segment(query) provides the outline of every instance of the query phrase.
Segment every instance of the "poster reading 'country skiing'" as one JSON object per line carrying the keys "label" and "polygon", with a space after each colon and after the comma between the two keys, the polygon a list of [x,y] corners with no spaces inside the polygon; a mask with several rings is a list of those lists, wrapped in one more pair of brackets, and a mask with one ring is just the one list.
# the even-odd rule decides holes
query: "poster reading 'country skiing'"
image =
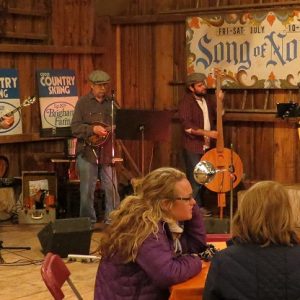
{"label": "poster reading 'country skiing'", "polygon": [[75,77],[75,74],[73,70],[62,69],[58,70],[38,70],[37,72],[38,86],[40,105],[42,129],[52,128],[53,129],[65,127],[69,127],[73,116],[75,105],[78,99]]}
{"label": "poster reading 'country skiing'", "polygon": [[15,69],[0,69],[0,121],[3,116],[8,115],[14,115],[14,123],[10,128],[6,129],[0,129],[0,135],[9,135],[22,134],[22,123],[20,102],[19,95],[19,88],[18,71]]}

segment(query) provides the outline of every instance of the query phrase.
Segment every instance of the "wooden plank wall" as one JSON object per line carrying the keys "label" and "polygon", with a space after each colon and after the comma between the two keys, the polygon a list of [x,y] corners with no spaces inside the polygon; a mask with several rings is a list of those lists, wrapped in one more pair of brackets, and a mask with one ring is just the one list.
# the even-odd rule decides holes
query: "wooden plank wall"
{"label": "wooden plank wall", "polygon": [[[121,47],[120,51],[121,63],[122,93],[117,96],[124,107],[129,108],[169,110],[174,111],[174,120],[172,124],[172,135],[169,143],[147,143],[145,153],[146,161],[145,168],[169,165],[182,168],[180,137],[181,133],[179,124],[176,118],[176,110],[179,102],[184,92],[184,85],[171,85],[172,81],[183,82],[186,74],[185,53],[185,18],[184,13],[172,14],[162,14],[162,11],[203,8],[212,8],[218,3],[227,7],[248,4],[254,4],[258,2],[253,0],[243,1],[194,1],[190,0],[174,1],[169,0],[143,1],[131,1],[127,14],[135,17],[112,18],[112,23],[120,30]],[[245,121],[239,114],[234,120],[224,115],[224,131],[225,147],[229,148],[231,144],[242,159],[244,166],[245,179],[252,182],[259,180],[277,180],[283,183],[292,183],[300,182],[300,145],[294,121],[270,121],[251,118]],[[277,102],[300,101],[298,92],[289,93],[288,91],[270,91],[267,108],[274,109]],[[241,108],[244,91],[226,91],[225,108]],[[258,107],[264,108],[265,91],[249,91],[245,108]],[[131,141],[125,143],[136,161],[140,166],[140,143]]]}
{"label": "wooden plank wall", "polygon": [[[145,171],[165,165],[183,167],[181,155],[181,128],[176,116],[177,105],[184,93],[184,83],[186,73],[185,48],[185,14],[167,14],[161,13],[173,10],[203,8],[213,8],[216,4],[232,6],[259,3],[255,0],[240,1],[236,0],[225,1],[177,0],[128,0],[126,15],[122,17],[95,16],[95,1],[91,0],[37,0],[11,1],[1,0],[11,8],[5,16],[5,29],[8,35],[0,37],[0,67],[15,68],[19,69],[21,99],[36,93],[35,71],[42,68],[70,68],[76,71],[78,91],[80,95],[89,91],[86,79],[89,72],[95,68],[102,68],[112,75],[112,88],[119,87],[116,93],[117,99],[123,108],[169,110],[174,112],[171,137],[168,143],[145,141]],[[238,115],[236,119],[229,118],[226,113],[224,127],[225,146],[229,147],[232,142],[236,152],[240,155],[244,164],[245,177],[249,180],[273,179],[292,184],[300,181],[299,139],[293,122],[269,122],[252,119],[243,121]],[[10,161],[9,176],[20,176],[23,170],[33,170],[54,169],[49,162],[49,157],[62,155],[64,151],[64,139],[41,139],[39,135],[40,125],[39,106],[36,104],[22,111],[23,129],[24,135],[16,137],[0,137],[0,154],[6,154]],[[141,170],[141,141],[125,141],[126,150]],[[278,102],[293,100],[299,101],[298,93],[289,94],[285,91],[270,91],[270,109]],[[225,103],[227,108],[239,108],[243,98],[243,91],[227,92]],[[247,105],[261,105],[265,96],[264,91],[254,91],[248,93]],[[131,164],[126,158],[125,151],[121,150],[125,167],[132,170]],[[16,13],[16,9],[23,11],[23,15]],[[26,16],[25,11],[35,12]],[[19,47],[9,47],[16,43]]]}
{"label": "wooden plank wall", "polygon": [[[1,68],[18,68],[21,101],[30,95],[37,95],[37,84],[35,75],[37,70],[46,68],[53,69],[69,68],[75,70],[78,92],[79,96],[89,90],[86,79],[88,75],[94,68],[103,67],[109,70],[113,70],[111,60],[107,59],[107,55],[104,48],[106,39],[95,33],[96,23],[95,9],[93,0],[85,0],[81,1],[73,0],[35,0],[11,1],[1,0],[2,7],[6,7],[4,35],[0,38],[0,62]],[[24,108],[22,112],[23,134],[15,136],[0,136],[0,154],[8,157],[10,164],[8,176],[20,176],[22,171],[45,170],[54,170],[49,158],[64,155],[65,149],[65,139],[42,139],[39,134],[41,125],[39,106],[38,102],[28,108]],[[101,18],[102,27],[112,28],[107,25],[108,19]]]}

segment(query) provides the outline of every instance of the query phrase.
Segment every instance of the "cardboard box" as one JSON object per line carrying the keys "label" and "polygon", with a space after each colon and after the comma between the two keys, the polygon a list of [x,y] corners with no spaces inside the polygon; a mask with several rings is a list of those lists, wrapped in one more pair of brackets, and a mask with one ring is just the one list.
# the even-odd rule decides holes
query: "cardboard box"
{"label": "cardboard box", "polygon": [[57,177],[55,172],[41,171],[22,171],[22,190],[23,208],[19,211],[18,215],[20,224],[46,224],[52,221],[54,222],[56,218],[56,212],[55,205],[57,198]]}

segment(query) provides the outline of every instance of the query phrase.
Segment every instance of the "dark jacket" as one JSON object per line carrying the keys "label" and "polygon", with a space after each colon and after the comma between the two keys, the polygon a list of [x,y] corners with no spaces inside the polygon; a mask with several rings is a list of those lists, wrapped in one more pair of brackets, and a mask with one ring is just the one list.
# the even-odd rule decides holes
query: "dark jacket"
{"label": "dark jacket", "polygon": [[292,247],[274,245],[263,248],[257,245],[245,245],[238,244],[229,247],[219,252],[213,259],[208,274],[204,291],[203,300],[215,300],[220,299],[225,300],[229,299],[240,300],[293,300],[300,299],[300,246],[296,245]]}
{"label": "dark jacket", "polygon": [[96,163],[96,154],[100,163],[110,164],[112,160],[111,135],[109,137],[101,147],[91,147],[87,142],[89,137],[94,136],[93,130],[93,126],[98,123],[102,125],[106,125],[111,128],[111,101],[107,96],[102,103],[98,102],[91,92],[90,93],[80,98],[77,103],[75,107],[74,114],[72,119],[71,126],[72,134],[77,138],[76,155],[82,154],[83,158],[92,163]]}
{"label": "dark jacket", "polygon": [[[95,294],[95,300],[131,300],[135,299],[142,300],[149,300],[168,299],[169,295],[169,287],[177,283],[182,282],[194,276],[201,271],[201,261],[199,257],[187,254],[177,257],[174,253],[173,240],[167,224],[168,223],[160,222],[157,236],[151,235],[143,242],[138,251],[136,262],[126,264],[118,263],[116,259],[104,259],[99,266],[96,279]],[[183,249],[183,253],[200,253],[203,249],[203,245],[206,245],[206,238],[202,216],[197,205],[193,211],[193,219],[189,221],[184,222],[184,231],[181,237],[181,242]]]}
{"label": "dark jacket", "polygon": [[[192,135],[185,132],[185,130],[190,128],[195,129],[204,129],[204,118],[202,109],[199,106],[192,93],[188,92],[180,102],[178,108],[179,118],[182,125],[183,134],[183,145],[184,149],[194,153],[203,154],[204,137],[200,136]],[[208,107],[209,118],[211,126],[211,130],[215,130],[217,114],[216,116],[216,100],[212,98],[208,99],[206,96],[207,109]],[[214,143],[213,138],[210,143]],[[215,145],[211,145],[212,148]]]}

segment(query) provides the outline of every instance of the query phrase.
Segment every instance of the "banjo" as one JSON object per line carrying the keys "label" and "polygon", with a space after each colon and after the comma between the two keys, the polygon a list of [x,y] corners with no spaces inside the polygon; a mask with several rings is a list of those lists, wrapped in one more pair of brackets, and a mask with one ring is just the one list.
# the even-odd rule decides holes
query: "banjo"
{"label": "banjo", "polygon": [[[101,136],[94,134],[86,139],[85,141],[87,145],[94,147],[100,147],[104,145],[108,140],[110,136],[112,131],[112,127],[104,123],[99,122],[95,122],[91,124],[94,125],[99,125],[105,128],[108,134]],[[115,126],[113,126],[113,129],[115,129]]]}
{"label": "banjo", "polygon": [[0,117],[0,122],[4,121],[4,117],[8,117],[13,115],[15,112],[20,111],[23,107],[28,106],[29,106],[35,102],[36,100],[36,98],[34,97],[29,97],[25,99],[22,104],[11,111],[5,114],[5,115]]}

